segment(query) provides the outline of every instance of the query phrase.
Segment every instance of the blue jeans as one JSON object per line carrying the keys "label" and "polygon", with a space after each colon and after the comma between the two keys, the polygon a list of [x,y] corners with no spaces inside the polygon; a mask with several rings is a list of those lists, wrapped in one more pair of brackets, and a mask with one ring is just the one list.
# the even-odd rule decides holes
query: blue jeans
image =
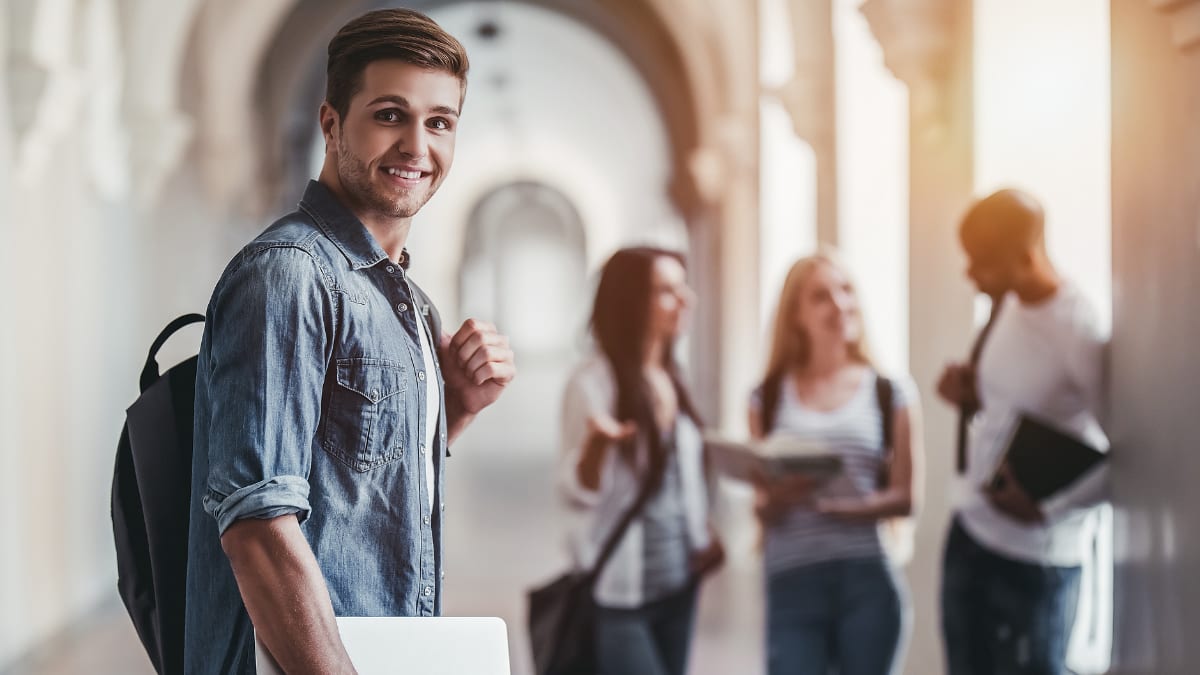
{"label": "blue jeans", "polygon": [[768,675],[827,675],[832,668],[840,675],[886,675],[899,670],[900,656],[907,632],[907,602],[901,581],[886,560],[869,558],[818,563],[774,575],[768,580]]}
{"label": "blue jeans", "polygon": [[697,588],[694,582],[682,591],[634,609],[597,608],[596,627],[596,644],[599,675],[684,675],[694,622]]}
{"label": "blue jeans", "polygon": [[956,519],[951,528],[946,545],[942,588],[943,630],[949,675],[1066,675],[1065,660],[1079,592],[1080,568],[1039,565],[1020,562],[997,555],[975,542]]}

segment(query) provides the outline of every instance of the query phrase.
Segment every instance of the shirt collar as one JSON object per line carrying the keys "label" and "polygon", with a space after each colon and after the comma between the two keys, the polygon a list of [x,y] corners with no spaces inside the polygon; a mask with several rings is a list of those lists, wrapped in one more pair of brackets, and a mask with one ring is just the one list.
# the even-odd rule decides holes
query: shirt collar
{"label": "shirt collar", "polygon": [[[300,201],[300,209],[312,217],[347,259],[355,270],[373,266],[388,259],[386,253],[358,218],[341,203],[327,186],[315,180],[310,180]],[[401,255],[400,266],[406,270],[410,265],[411,257],[405,248]]]}

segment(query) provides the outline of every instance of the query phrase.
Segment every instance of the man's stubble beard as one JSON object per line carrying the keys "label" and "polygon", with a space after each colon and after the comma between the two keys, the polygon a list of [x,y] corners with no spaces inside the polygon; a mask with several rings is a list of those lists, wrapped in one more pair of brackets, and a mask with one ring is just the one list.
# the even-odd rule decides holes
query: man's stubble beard
{"label": "man's stubble beard", "polygon": [[360,207],[368,211],[378,213],[390,218],[412,218],[432,196],[433,190],[427,189],[424,195],[409,193],[399,200],[391,198],[379,192],[375,183],[371,182],[372,172],[365,163],[355,155],[344,141],[344,137],[339,134],[338,145],[338,170],[339,180],[351,199]]}

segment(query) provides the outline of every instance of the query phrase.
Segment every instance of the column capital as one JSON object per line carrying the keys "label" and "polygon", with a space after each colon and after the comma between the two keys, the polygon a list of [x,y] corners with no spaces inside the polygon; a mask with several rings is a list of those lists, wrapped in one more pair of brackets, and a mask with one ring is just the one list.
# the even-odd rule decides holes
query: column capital
{"label": "column capital", "polygon": [[914,123],[939,125],[943,120],[946,91],[955,52],[958,27],[957,14],[959,4],[957,0],[867,0],[860,9],[876,39],[882,47],[885,66],[909,88],[912,114]]}
{"label": "column capital", "polygon": [[1200,49],[1200,0],[1148,0],[1151,7],[1165,14],[1170,22],[1170,28],[1172,41],[1175,46],[1184,51]]}

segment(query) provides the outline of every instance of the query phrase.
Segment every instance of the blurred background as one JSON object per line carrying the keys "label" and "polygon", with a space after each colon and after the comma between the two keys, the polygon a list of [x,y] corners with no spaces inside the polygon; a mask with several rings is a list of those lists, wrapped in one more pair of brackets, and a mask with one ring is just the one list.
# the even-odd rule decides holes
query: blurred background
{"label": "blurred background", "polygon": [[[323,95],[325,46],[340,24],[368,9],[401,4],[425,10],[466,45],[473,64],[454,170],[412,229],[413,272],[452,324],[471,316],[489,318],[512,337],[522,375],[461,439],[448,475],[446,614],[502,616],[509,624],[514,675],[530,673],[524,626],[524,591],[564,568],[563,515],[551,481],[561,388],[570,365],[587,347],[584,324],[598,267],[620,245],[653,243],[685,250],[700,303],[684,354],[692,387],[709,422],[730,434],[744,433],[746,396],[764,367],[766,325],[787,266],[822,243],[838,246],[857,274],[875,354],[886,372],[912,372],[926,404],[928,487],[909,576],[917,614],[907,673],[942,673],[937,591],[952,465],[955,414],[931,395],[943,363],[963,358],[981,318],[956,243],[957,220],[972,197],[1005,186],[1026,188],[1046,204],[1051,255],[1113,322],[1107,426],[1114,442],[1113,505],[1100,519],[1070,661],[1079,673],[1195,673],[1200,629],[1200,444],[1194,426],[1200,388],[1200,0],[435,0],[398,3],[351,0],[0,0],[0,673],[143,673],[151,670],[118,599],[108,498],[116,443],[149,343],[169,318],[204,308],[219,273],[238,248],[293,205],[322,157],[315,113]],[[701,675],[762,673],[762,579],[747,494],[725,485],[720,517],[731,560],[703,591],[691,672]],[[164,366],[196,353],[200,329],[189,329],[164,349]]]}

